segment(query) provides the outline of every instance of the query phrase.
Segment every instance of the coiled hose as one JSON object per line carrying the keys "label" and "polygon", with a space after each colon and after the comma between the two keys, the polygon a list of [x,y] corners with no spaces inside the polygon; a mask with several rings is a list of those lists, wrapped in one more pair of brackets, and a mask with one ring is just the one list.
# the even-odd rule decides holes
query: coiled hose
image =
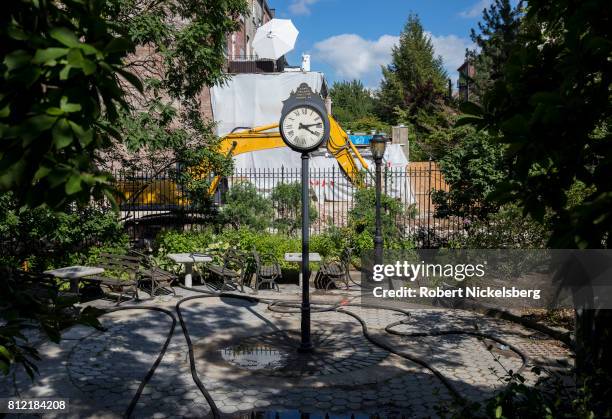
{"label": "coiled hose", "polygon": [[[186,302],[204,298],[221,297],[239,299],[259,303],[265,303],[270,311],[281,313],[297,313],[301,305],[295,301],[266,299],[250,296],[208,291],[189,287],[179,286],[180,288],[203,295],[189,296],[178,301],[175,307],[184,336],[187,343],[191,375],[196,385],[210,406],[212,416],[216,419],[220,418],[221,414],[212,397],[200,379],[197,372],[192,342],[181,309],[181,305]],[[409,317],[411,312],[398,308],[377,306],[369,304],[339,303],[335,304],[312,302],[313,307],[312,312],[329,312],[334,311],[350,316],[360,323],[364,337],[373,344],[389,352],[413,362],[431,371],[451,393],[457,399],[464,400],[464,398],[449,380],[438,370],[427,362],[406,352],[395,349],[391,345],[376,338],[369,333],[365,320],[358,315],[344,308],[349,307],[388,310],[397,312]],[[150,310],[164,313],[172,319],[172,325],[160,353],[140,384],[124,414],[126,418],[131,418],[136,405],[141,396],[144,389],[162,360],[173,336],[176,325],[176,319],[171,311],[159,307],[143,306],[127,306],[106,310],[106,313],[128,310]],[[392,328],[401,324],[405,324],[405,320],[392,323],[386,326],[384,330],[390,334],[405,337],[418,337],[463,334],[489,339],[506,346],[511,350],[519,355],[523,364],[517,372],[520,373],[526,366],[529,358],[521,350],[499,338],[485,333],[475,331],[455,330],[428,332],[406,333],[395,330]]]}

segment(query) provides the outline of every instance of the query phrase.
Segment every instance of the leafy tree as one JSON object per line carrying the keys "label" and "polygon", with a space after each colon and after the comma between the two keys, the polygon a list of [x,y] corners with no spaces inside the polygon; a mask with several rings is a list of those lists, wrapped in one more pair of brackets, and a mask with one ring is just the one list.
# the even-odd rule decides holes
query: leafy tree
{"label": "leafy tree", "polygon": [[[349,226],[356,236],[355,240],[360,251],[373,248],[373,239],[375,234],[376,192],[374,188],[363,188],[355,192],[354,199],[354,206],[349,212]],[[402,241],[403,233],[401,219],[404,214],[403,204],[397,200],[383,193],[381,199],[382,210],[381,213],[381,224],[385,248],[390,249],[395,249]]]}
{"label": "leafy tree", "polygon": [[334,116],[339,123],[344,126],[349,123],[359,119],[372,116],[374,108],[374,100],[369,91],[363,85],[360,80],[335,82],[330,90],[330,95],[333,102],[333,112]]}
{"label": "leafy tree", "polygon": [[[273,189],[271,197],[273,204],[276,209],[278,214],[278,218],[274,220],[274,225],[279,231],[294,235],[302,227],[302,202],[301,198],[302,190],[302,184],[296,182],[292,183],[283,183],[279,184]],[[318,213],[315,205],[310,200],[309,207],[309,217],[310,223],[314,222],[318,217]]]}
{"label": "leafy tree", "polygon": [[436,57],[431,38],[426,34],[418,16],[411,14],[400,36],[399,44],[392,49],[392,63],[383,69],[383,80],[378,94],[379,102],[379,116],[385,121],[392,124],[397,121],[397,108],[404,109],[409,109],[412,117],[416,112],[416,106],[420,106],[434,102],[445,92],[447,76],[440,56]]}
{"label": "leafy tree", "polygon": [[255,230],[264,230],[270,226],[274,213],[271,201],[260,195],[257,191],[254,185],[248,182],[243,182],[235,185],[225,194],[225,203],[220,214],[224,222],[236,228],[249,227]]}
{"label": "leafy tree", "polygon": [[[506,144],[505,157],[510,169],[508,179],[496,190],[500,201],[517,203],[538,222],[543,222],[547,214],[552,232],[548,245],[557,248],[592,248],[609,247],[612,243],[612,163],[609,157],[612,153],[610,90],[612,76],[610,19],[608,2],[596,0],[578,2],[567,0],[533,0],[528,3],[525,17],[524,28],[502,69],[501,75],[483,96],[481,109],[471,103],[465,110],[474,115],[463,120],[487,126]],[[579,309],[576,320],[576,364],[578,369],[579,387],[587,383],[592,397],[587,401],[595,417],[610,417],[610,372],[612,368],[612,311]],[[580,203],[571,205],[571,196],[577,182],[581,183],[585,192]]]}
{"label": "leafy tree", "polygon": [[381,121],[375,116],[365,116],[344,124],[341,126],[346,130],[351,130],[353,133],[358,132],[362,132],[369,133],[374,130],[378,132],[383,132],[389,134],[391,131],[391,126]]}
{"label": "leafy tree", "polygon": [[425,145],[430,134],[438,129],[451,127],[454,111],[446,98],[447,86],[447,76],[440,56],[436,57],[431,39],[424,30],[417,15],[410,15],[400,37],[399,45],[395,46],[392,52],[392,63],[383,70],[383,78],[380,89],[377,94],[377,113],[380,119],[390,124],[402,124],[408,126],[412,160],[426,160],[440,157],[431,152]]}
{"label": "leafy tree", "polygon": [[454,129],[462,139],[460,143],[449,151],[440,161],[440,166],[445,180],[449,187],[448,191],[442,190],[434,191],[432,199],[436,205],[436,216],[443,217],[455,216],[480,219],[486,219],[489,214],[495,212],[500,205],[487,199],[488,195],[495,190],[496,186],[507,177],[507,172],[503,160],[503,149],[487,133],[464,127]]}
{"label": "leafy tree", "polygon": [[238,29],[240,15],[247,13],[246,0],[197,0],[193,1],[153,0],[106,0],[106,12],[108,19],[116,23],[116,30],[140,46],[138,53],[129,59],[128,67],[143,79],[145,88],[143,94],[136,93],[129,97],[135,109],[121,114],[119,128],[124,140],[107,161],[121,161],[123,167],[142,170],[144,165],[154,172],[161,172],[178,163],[183,169],[175,178],[192,203],[202,209],[209,206],[208,192],[210,173],[227,174],[231,167],[231,159],[217,152],[219,138],[214,135],[214,123],[203,120],[201,111],[202,89],[223,82],[227,76],[222,70],[226,59],[224,53],[227,36]]}
{"label": "leafy tree", "polygon": [[[0,54],[3,58],[0,69],[0,192],[13,191],[13,198],[2,197],[3,204],[9,204],[14,197],[17,207],[45,211],[44,205],[56,209],[67,207],[69,203],[89,201],[91,197],[111,196],[108,178],[95,166],[98,161],[96,152],[108,146],[118,134],[113,126],[121,110],[127,108],[119,77],[137,90],[141,89],[140,81],[124,68],[123,60],[133,48],[130,40],[120,35],[102,17],[101,2],[93,0],[47,0],[29,1],[23,0],[6,3],[0,19]],[[45,284],[3,266],[0,276],[0,371],[7,375],[14,364],[21,364],[29,375],[33,377],[38,354],[21,332],[23,328],[36,324],[53,342],[59,341],[61,329],[77,321],[99,326],[89,309],[81,310],[60,295],[55,284]],[[12,223],[19,223],[18,214],[13,213],[2,216]]]}
{"label": "leafy tree", "polygon": [[21,204],[39,206],[45,203],[57,209],[74,200],[86,201],[91,196],[109,195],[109,180],[96,167],[95,151],[110,145],[110,139],[118,134],[113,127],[120,109],[127,107],[119,81],[119,75],[137,89],[141,89],[140,82],[124,68],[123,60],[133,48],[129,39],[118,34],[102,17],[101,2],[92,0],[24,1],[6,3],[0,21],[0,54],[3,58],[0,68],[0,161],[0,191],[12,190]]}
{"label": "leafy tree", "polygon": [[477,97],[489,88],[493,82],[502,76],[502,70],[509,57],[512,50],[515,46],[521,28],[522,6],[521,0],[514,8],[509,0],[496,0],[489,8],[483,10],[482,22],[478,22],[478,32],[472,28],[470,36],[473,42],[477,45],[479,52],[473,51],[467,51],[466,58],[473,63],[475,70],[474,78],[466,80],[470,84],[470,90],[474,92]]}

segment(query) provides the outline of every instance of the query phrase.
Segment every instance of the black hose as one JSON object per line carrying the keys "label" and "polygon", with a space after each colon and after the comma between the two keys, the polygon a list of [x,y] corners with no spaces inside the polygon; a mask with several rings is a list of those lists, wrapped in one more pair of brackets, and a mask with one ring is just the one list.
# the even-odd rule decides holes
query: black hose
{"label": "black hose", "polygon": [[167,337],[157,358],[141,382],[129,405],[124,414],[124,417],[128,418],[132,417],[133,412],[140,397],[145,387],[152,377],[155,371],[161,362],[166,352],[170,342],[173,336],[176,324],[176,319],[171,311],[159,307],[145,306],[125,306],[105,310],[105,314],[121,311],[130,310],[145,310],[161,312],[169,316],[172,320],[172,325]]}
{"label": "black hose", "polygon": [[404,324],[401,322],[397,322],[386,326],[385,331],[391,334],[404,337],[424,337],[433,336],[456,335],[469,335],[492,340],[500,344],[508,347],[512,351],[519,355],[522,361],[522,365],[515,373],[520,374],[526,367],[529,361],[529,359],[527,355],[515,346],[501,339],[489,334],[477,331],[455,330],[451,330],[428,332],[422,332],[408,333],[392,330],[392,328],[400,324]]}
{"label": "black hose", "polygon": [[[191,339],[180,308],[181,304],[191,300],[214,297],[222,297],[239,299],[252,302],[268,304],[268,310],[281,313],[295,313],[299,311],[278,309],[284,307],[298,309],[302,306],[296,301],[264,299],[258,297],[219,292],[213,292],[179,285],[179,288],[205,295],[197,295],[184,298],[177,302],[175,306],[188,347],[191,373],[194,381],[209,404],[214,418],[220,418],[221,414],[210,394],[206,389],[199,377],[197,372]],[[330,306],[313,310],[313,312],[321,312],[336,311],[351,316],[361,324],[363,336],[373,344],[389,352],[413,362],[431,371],[448,389],[455,398],[464,401],[465,399],[448,379],[438,370],[427,362],[408,353],[395,349],[391,345],[374,338],[369,332],[365,321],[358,315],[344,309],[344,307],[356,307],[370,309],[377,309],[394,311],[410,317],[411,313],[403,309],[366,304],[346,304],[338,303],[334,304],[313,302],[312,305],[323,306]],[[528,357],[516,347],[494,336],[485,333],[474,331],[453,330],[429,332],[405,333],[391,329],[406,322],[400,321],[388,324],[384,329],[386,333],[404,337],[419,337],[461,334],[471,335],[492,340],[506,346],[521,357],[522,365],[517,373],[521,372],[526,366],[528,362]],[[155,307],[149,309],[165,312],[173,317],[173,325],[170,334],[158,359],[141,384],[128,409],[130,415],[143,389],[151,377],[164,354],[177,322],[169,311]],[[130,307],[124,307],[123,309],[130,309]]]}
{"label": "black hose", "polygon": [[179,319],[187,344],[190,363],[190,367],[192,378],[210,406],[212,414],[215,419],[220,418],[221,414],[212,397],[203,384],[198,375],[196,367],[192,343],[190,338],[189,333],[181,312],[180,305],[185,302],[197,299],[216,297],[215,293],[208,295],[199,295],[183,298],[175,305]]}

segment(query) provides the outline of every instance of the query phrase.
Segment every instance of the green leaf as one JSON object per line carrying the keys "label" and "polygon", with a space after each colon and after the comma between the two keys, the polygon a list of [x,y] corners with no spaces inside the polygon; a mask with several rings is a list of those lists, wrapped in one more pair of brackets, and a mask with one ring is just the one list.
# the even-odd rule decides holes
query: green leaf
{"label": "green leaf", "polygon": [[0,109],[0,118],[5,118],[9,116],[10,116],[10,106],[8,103],[7,105]]}
{"label": "green leaf", "polygon": [[58,28],[54,28],[50,30],[50,36],[64,45],[68,47],[78,47],[80,44],[79,40],[75,33],[69,29],[64,27],[60,27]]}
{"label": "green leaf", "polygon": [[30,64],[31,59],[31,55],[27,52],[23,50],[16,50],[6,55],[3,61],[7,68],[9,72],[22,67],[26,65]]}
{"label": "green leaf", "polygon": [[495,418],[499,418],[498,419],[502,417],[502,406],[497,406],[496,410],[495,411]]}
{"label": "green leaf", "polygon": [[68,65],[65,65],[63,69],[59,72],[60,80],[66,80],[68,79],[70,74],[70,70],[72,69],[72,66]]}
{"label": "green leaf", "polygon": [[4,346],[2,345],[0,345],[0,355],[4,357],[6,360],[11,361],[14,359],[13,354],[11,354],[9,350]]}
{"label": "green leaf", "polygon": [[63,118],[58,120],[54,127],[52,131],[53,141],[57,149],[61,149],[66,147],[71,144],[73,140],[72,131],[69,124],[65,118]]}
{"label": "green leaf", "polygon": [[7,33],[9,37],[16,40],[23,41],[27,40],[30,36],[22,29],[12,24],[7,27]]}
{"label": "green leaf", "polygon": [[57,117],[44,114],[42,114],[27,119],[20,127],[19,132],[24,139],[37,137],[41,132],[48,130],[54,125],[57,120]]}
{"label": "green leaf", "polygon": [[70,51],[66,48],[48,48],[42,49],[37,50],[31,63],[38,64],[52,64],[57,59],[66,55]]}
{"label": "green leaf", "polygon": [[50,173],[51,169],[47,167],[43,166],[40,166],[36,172],[34,176],[34,179],[38,180],[43,178],[47,176]]}
{"label": "green leaf", "polygon": [[84,59],[81,66],[82,70],[85,75],[89,75],[93,74],[96,70],[97,65],[92,61],[87,59]]}
{"label": "green leaf", "polygon": [[67,113],[72,113],[80,111],[82,108],[81,104],[75,103],[70,103],[69,104],[67,96],[63,96],[60,101],[60,104],[61,110]]}
{"label": "green leaf", "polygon": [[0,370],[4,375],[8,375],[9,371],[9,364],[6,362],[2,360],[0,360]]}
{"label": "green leaf", "polygon": [[48,109],[47,107],[46,113],[49,115],[56,116],[60,116],[64,114],[64,112],[62,109],[55,107],[49,107]]}
{"label": "green leaf", "polygon": [[144,88],[143,87],[141,80],[134,74],[129,72],[122,69],[117,69],[117,72],[122,76],[140,92],[142,93]]}
{"label": "green leaf", "polygon": [[72,195],[77,193],[81,191],[82,190],[81,179],[80,175],[72,175],[68,180],[66,183],[65,187],[65,191],[68,195]]}
{"label": "green leaf", "polygon": [[71,48],[68,53],[67,55],[67,59],[69,64],[74,67],[80,68],[82,66],[82,62],[84,58],[82,54],[80,49],[76,48]]}
{"label": "green leaf", "polygon": [[72,121],[68,121],[72,129],[74,134],[78,137],[80,143],[83,148],[87,147],[93,140],[94,136],[93,135],[93,129],[84,130],[81,126]]}

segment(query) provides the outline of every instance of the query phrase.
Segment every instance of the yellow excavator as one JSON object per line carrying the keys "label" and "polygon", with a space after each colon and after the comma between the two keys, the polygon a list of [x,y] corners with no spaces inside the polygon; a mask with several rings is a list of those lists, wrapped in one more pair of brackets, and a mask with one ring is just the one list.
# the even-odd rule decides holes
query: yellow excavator
{"label": "yellow excavator", "polygon": [[[142,181],[127,181],[119,182],[118,189],[124,194],[125,198],[120,200],[122,205],[128,203],[132,205],[182,205],[187,204],[186,199],[180,194],[176,184],[168,180],[152,180],[146,184]],[[233,157],[243,153],[261,150],[286,147],[278,129],[279,125],[277,123],[233,132],[225,136],[220,143],[219,152],[229,157]],[[362,171],[369,169],[367,164],[357,149],[349,139],[347,134],[333,117],[329,114],[330,128],[330,137],[327,143],[327,150],[337,161],[344,173],[351,182],[358,187],[363,186]],[[213,195],[216,191],[222,177],[218,174],[213,180],[209,188],[209,194]],[[361,168],[357,163],[356,159],[360,162]]]}

